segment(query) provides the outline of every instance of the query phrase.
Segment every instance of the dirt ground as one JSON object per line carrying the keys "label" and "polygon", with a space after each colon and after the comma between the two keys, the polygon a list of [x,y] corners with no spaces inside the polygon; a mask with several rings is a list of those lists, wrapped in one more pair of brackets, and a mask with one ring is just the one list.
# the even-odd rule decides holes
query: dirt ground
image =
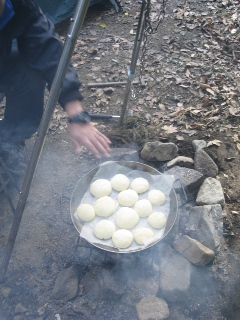
{"label": "dirt ground", "polygon": [[[224,189],[226,204],[224,208],[224,238],[226,242],[226,253],[232,262],[222,272],[233,273],[229,283],[233,285],[233,291],[225,292],[226,306],[221,318],[215,318],[209,307],[207,317],[200,314],[193,319],[239,319],[239,293],[238,282],[240,239],[240,128],[239,120],[240,92],[240,39],[239,18],[240,4],[235,0],[209,1],[182,1],[174,0],[167,4],[165,17],[159,28],[157,33],[149,35],[145,53],[137,63],[136,80],[143,61],[143,79],[140,85],[134,85],[136,98],[130,97],[128,105],[133,115],[127,118],[123,127],[119,127],[118,120],[100,121],[95,125],[111,139],[113,147],[125,147],[133,144],[140,149],[146,141],[169,141],[178,144],[180,155],[193,157],[192,139],[205,139],[209,144],[207,151],[219,167],[219,179]],[[68,134],[65,113],[57,106],[33,181],[9,267],[5,283],[1,286],[0,319],[56,319],[55,315],[67,309],[68,305],[57,305],[52,299],[51,292],[58,273],[78,259],[74,254],[74,246],[78,235],[73,226],[63,223],[66,219],[69,223],[69,200],[74,186],[81,177],[105,159],[96,160],[86,151],[80,156],[75,154]],[[126,80],[134,43],[135,32],[141,1],[122,1],[127,14],[116,14],[112,9],[97,5],[90,8],[75,48],[72,61],[83,84],[84,106],[90,113],[106,113],[116,115],[121,114],[121,106],[125,93],[125,87],[89,88],[87,84]],[[6,243],[11,222],[12,214],[5,196],[0,194],[0,250],[1,254]],[[156,20],[160,1],[152,0],[152,21]],[[63,39],[68,28],[68,20],[57,27]],[[16,308],[19,303],[29,310],[22,318]],[[42,316],[39,308],[43,308],[48,302],[48,311],[46,316]],[[30,153],[34,141],[33,137],[27,144]],[[218,300],[213,298],[213,309],[217,309]],[[16,192],[11,191],[16,204],[17,198]],[[152,165],[158,168],[159,162]],[[73,319],[67,316],[63,319]]]}

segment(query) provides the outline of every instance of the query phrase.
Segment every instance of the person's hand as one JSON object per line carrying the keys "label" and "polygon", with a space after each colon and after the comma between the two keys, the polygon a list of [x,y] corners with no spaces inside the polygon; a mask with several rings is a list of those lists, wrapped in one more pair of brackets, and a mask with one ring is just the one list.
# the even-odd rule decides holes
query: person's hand
{"label": "person's hand", "polygon": [[69,129],[70,135],[72,139],[75,150],[78,153],[82,152],[81,151],[82,146],[86,147],[89,151],[91,151],[96,158],[100,158],[101,154],[107,157],[109,157],[110,147],[111,142],[110,141],[107,137],[97,130],[91,122],[86,124],[76,123],[69,124]]}
{"label": "person's hand", "polygon": [[[90,151],[92,152],[95,157],[100,158],[101,154],[107,157],[109,156],[110,148],[111,143],[109,139],[95,128],[92,123],[83,124],[81,123],[70,123],[69,126],[69,130],[76,152],[80,154],[82,146],[86,147]],[[65,105],[65,110],[70,118],[71,117],[77,114],[83,110],[81,103],[77,100],[69,102]]]}

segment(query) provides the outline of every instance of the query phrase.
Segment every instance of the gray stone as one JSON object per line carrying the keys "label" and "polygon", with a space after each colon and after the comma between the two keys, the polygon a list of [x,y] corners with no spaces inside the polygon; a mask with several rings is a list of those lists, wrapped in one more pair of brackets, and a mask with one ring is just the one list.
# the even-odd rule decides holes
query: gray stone
{"label": "gray stone", "polygon": [[149,142],[145,144],[141,152],[141,157],[146,160],[153,161],[166,161],[174,159],[176,156],[178,151],[178,147],[173,143],[164,143],[156,141],[157,142]]}
{"label": "gray stone", "polygon": [[222,208],[218,203],[217,205],[208,205],[197,207],[193,207],[190,212],[189,217],[189,223],[186,227],[186,233],[191,237],[197,240],[205,246],[209,248],[214,251],[218,248],[222,240],[223,234],[222,210]]}
{"label": "gray stone", "polygon": [[219,204],[223,206],[224,206],[225,202],[225,200],[223,190],[221,184],[217,179],[209,177],[210,178],[206,178],[201,186],[197,195],[196,204],[199,205],[208,205]]}
{"label": "gray stone", "polygon": [[164,296],[167,300],[175,302],[178,301],[183,301],[188,298],[189,293],[191,276],[192,272],[192,267],[189,261],[183,257],[172,250],[167,252],[165,256],[161,259],[160,272],[160,287]]}
{"label": "gray stone", "polygon": [[218,173],[218,168],[214,161],[212,159],[205,151],[201,149],[197,149],[195,153],[194,162],[194,169],[202,173],[204,176],[209,177],[216,177]]}
{"label": "gray stone", "polygon": [[156,320],[167,319],[169,316],[169,309],[167,304],[165,300],[158,298],[154,296],[147,296],[142,299],[136,306],[138,317],[139,320]]}
{"label": "gray stone", "polygon": [[139,159],[139,155],[138,150],[129,148],[112,148],[111,153],[111,157],[107,160],[122,161],[120,160],[131,161],[138,161]]}
{"label": "gray stone", "polygon": [[77,265],[74,265],[60,272],[56,280],[53,290],[53,295],[56,300],[62,300],[67,301],[71,300],[77,296],[78,290],[78,270]]}
{"label": "gray stone", "polygon": [[194,150],[205,148],[207,144],[205,140],[193,140],[192,143]]}
{"label": "gray stone", "polygon": [[167,166],[168,170],[169,169],[175,166],[185,167],[189,168],[193,166],[194,162],[194,160],[188,157],[180,156],[179,156],[174,159],[168,162],[166,166]]}
{"label": "gray stone", "polygon": [[159,290],[159,274],[154,274],[146,272],[146,270],[138,270],[134,269],[134,271],[132,268],[125,271],[128,277],[127,282],[127,290],[125,291],[121,301],[123,304],[128,305],[135,306],[143,297],[150,296],[156,296]]}
{"label": "gray stone", "polygon": [[174,178],[179,178],[182,182],[184,186],[185,187],[186,187],[190,190],[194,190],[198,188],[202,183],[204,179],[204,176],[199,172],[195,170],[187,168],[176,166],[164,172],[166,174],[173,175],[176,177]]}
{"label": "gray stone", "polygon": [[198,241],[188,236],[184,235],[179,239],[174,242],[174,248],[179,252],[187,259],[192,263],[196,265],[205,265],[207,264],[214,259],[215,256],[214,251],[208,248],[203,245]]}
{"label": "gray stone", "polygon": [[109,300],[118,299],[120,295],[121,295],[125,292],[127,283],[127,279],[124,271],[117,267],[111,268],[106,268],[108,267],[102,268],[97,266],[91,269],[82,279],[81,283],[84,287],[86,294],[94,300],[99,300],[100,296],[102,300]]}
{"label": "gray stone", "polygon": [[11,291],[11,288],[7,287],[3,287],[1,290],[1,294],[2,294],[4,298],[8,298],[9,295]]}
{"label": "gray stone", "polygon": [[26,313],[28,311],[27,308],[26,308],[20,303],[18,303],[15,307],[15,314],[20,313]]}

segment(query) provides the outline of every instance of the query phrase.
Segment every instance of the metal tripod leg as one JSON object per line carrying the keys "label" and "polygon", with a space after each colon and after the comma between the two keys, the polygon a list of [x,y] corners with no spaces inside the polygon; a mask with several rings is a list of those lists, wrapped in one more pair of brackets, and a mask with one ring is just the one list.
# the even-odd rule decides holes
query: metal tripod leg
{"label": "metal tripod leg", "polygon": [[32,153],[30,161],[24,180],[22,190],[20,194],[16,209],[16,212],[6,247],[2,265],[0,269],[2,271],[1,278],[2,281],[7,270],[11,255],[21,221],[27,198],[29,193],[30,187],[34,174],[44,143],[49,126],[55,107],[68,66],[69,65],[73,50],[87,11],[89,6],[90,0],[78,0],[78,3],[76,7],[73,20],[71,24],[69,32],[67,35],[63,51],[55,77],[52,86],[47,104],[42,119]]}
{"label": "metal tripod leg", "polygon": [[147,1],[151,1],[149,0],[142,0],[142,2],[139,20],[135,39],[133,52],[132,55],[130,67],[128,77],[125,93],[125,95],[122,107],[120,121],[120,125],[124,124],[123,123],[126,110],[130,92],[131,86],[133,79],[135,76],[136,65],[142,41],[145,28],[146,16]]}

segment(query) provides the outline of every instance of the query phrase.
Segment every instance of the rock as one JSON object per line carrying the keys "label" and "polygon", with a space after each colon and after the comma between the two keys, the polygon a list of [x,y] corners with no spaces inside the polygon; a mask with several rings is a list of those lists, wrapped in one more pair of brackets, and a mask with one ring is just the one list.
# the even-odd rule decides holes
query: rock
{"label": "rock", "polygon": [[123,160],[128,161],[138,161],[139,159],[139,154],[137,150],[136,149],[126,148],[112,148],[111,153],[111,158],[110,156],[109,160],[119,161]]}
{"label": "rock", "polygon": [[164,143],[156,141],[154,142],[149,142],[145,144],[141,152],[141,157],[146,160],[153,161],[166,161],[171,160],[175,158],[178,151],[178,147],[173,143]]}
{"label": "rock", "polygon": [[190,287],[190,282],[192,271],[192,267],[189,261],[175,252],[171,248],[171,251],[166,252],[164,258],[163,256],[161,260],[160,271],[160,287],[164,296],[167,300],[175,302],[178,301],[183,301],[188,298],[189,291]]}
{"label": "rock", "polygon": [[127,282],[127,289],[124,294],[121,301],[123,304],[128,305],[135,306],[140,300],[141,299],[147,296],[153,296],[157,295],[159,288],[159,280],[158,282],[159,275],[158,273],[154,275],[154,274],[147,272],[144,270],[137,270],[134,268],[130,268],[132,269],[127,270],[128,277]]}
{"label": "rock", "polygon": [[181,156],[179,156],[174,159],[168,162],[166,166],[167,166],[168,170],[169,169],[175,166],[185,167],[189,168],[193,166],[194,162],[192,158]]}
{"label": "rock", "polygon": [[204,176],[199,172],[192,169],[176,166],[164,172],[164,174],[174,175],[176,177],[174,178],[179,178],[182,182],[184,186],[185,187],[186,187],[190,190],[194,190],[199,187],[202,183],[204,179]]}
{"label": "rock", "polygon": [[192,143],[194,150],[205,148],[207,144],[205,140],[193,140]]}
{"label": "rock", "polygon": [[205,265],[207,264],[214,259],[215,256],[214,251],[208,248],[203,245],[198,241],[189,237],[189,236],[184,235],[179,239],[174,242],[174,248],[179,252],[187,259],[192,263],[196,265]]}
{"label": "rock", "polygon": [[77,265],[74,265],[60,272],[56,280],[53,290],[53,295],[56,300],[62,300],[67,301],[71,300],[77,296],[78,290],[78,269]]}
{"label": "rock", "polygon": [[185,232],[192,238],[197,240],[205,246],[209,248],[214,251],[218,248],[222,240],[223,234],[222,210],[222,208],[218,203],[217,205],[207,205],[199,207],[193,207],[190,212],[189,217],[189,223],[186,227]]}
{"label": "rock", "polygon": [[3,287],[1,290],[1,293],[4,298],[8,298],[9,295],[11,291],[11,288],[7,287]]}
{"label": "rock", "polygon": [[223,206],[224,206],[225,202],[225,200],[223,190],[221,185],[219,181],[214,178],[208,177],[210,178],[206,178],[201,186],[197,195],[196,204],[199,205],[208,205],[219,204]]}
{"label": "rock", "polygon": [[108,267],[103,268],[98,266],[91,269],[82,279],[81,284],[84,285],[85,290],[86,294],[94,300],[99,300],[99,297],[101,297],[101,300],[110,300],[119,299],[119,296],[123,294],[126,289],[127,279],[124,271],[118,267]]}
{"label": "rock", "polygon": [[24,313],[28,311],[27,308],[26,308],[20,303],[18,303],[15,307],[15,314],[20,313]]}
{"label": "rock", "polygon": [[158,298],[154,296],[147,296],[142,299],[136,306],[138,317],[139,320],[152,320],[152,319],[156,320],[167,319],[169,316],[169,309],[167,304],[165,300]]}
{"label": "rock", "polygon": [[91,319],[91,313],[93,313],[95,309],[96,311],[97,306],[96,302],[89,299],[90,298],[84,297],[77,297],[77,299],[75,299],[73,303],[72,308],[75,313],[80,314],[86,318],[84,319]]}
{"label": "rock", "polygon": [[202,149],[197,149],[195,153],[194,162],[194,169],[202,173],[204,176],[209,177],[216,177],[218,173],[218,168],[217,166],[210,156]]}

